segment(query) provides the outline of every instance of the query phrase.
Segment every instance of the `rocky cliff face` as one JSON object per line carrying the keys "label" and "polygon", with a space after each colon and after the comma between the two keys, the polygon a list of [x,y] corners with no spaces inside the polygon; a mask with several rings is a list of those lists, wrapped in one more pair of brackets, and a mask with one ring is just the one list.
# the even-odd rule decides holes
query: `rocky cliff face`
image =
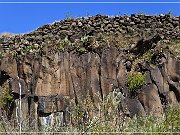
{"label": "rocky cliff face", "polygon": [[[94,110],[98,111],[99,103],[107,97],[111,92],[115,91],[122,94],[119,105],[119,109],[129,116],[138,115],[143,116],[147,114],[152,114],[158,116],[162,114],[166,106],[170,104],[173,105],[180,103],[180,59],[178,58],[180,33],[179,28],[180,17],[175,17],[168,15],[148,16],[150,15],[135,15],[119,17],[110,17],[99,15],[87,18],[69,19],[51,24],[45,25],[30,33],[19,35],[6,36],[2,35],[0,39],[1,48],[0,71],[0,90],[7,88],[13,96],[12,102],[16,102],[16,107],[11,105],[9,109],[15,110],[19,103],[20,94],[23,102],[23,117],[29,117],[29,115],[35,118],[48,116],[58,112],[63,112],[64,117],[69,112],[70,100],[74,100],[76,105],[90,97]],[[135,72],[140,73],[143,77],[143,85],[132,91],[129,90],[128,78]],[[10,117],[14,115],[9,112]]]}

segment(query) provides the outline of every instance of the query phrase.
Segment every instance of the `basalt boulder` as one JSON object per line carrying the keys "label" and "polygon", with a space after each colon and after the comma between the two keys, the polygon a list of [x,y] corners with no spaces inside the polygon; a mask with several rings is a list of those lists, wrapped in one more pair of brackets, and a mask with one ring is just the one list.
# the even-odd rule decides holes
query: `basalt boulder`
{"label": "basalt boulder", "polygon": [[[71,109],[70,101],[74,102],[72,111],[77,106],[87,103],[87,99],[92,104],[91,108],[86,109],[82,109],[85,115],[88,109],[96,110],[92,116],[97,115],[99,110],[99,106],[102,101],[106,100],[110,93],[117,89],[123,94],[123,99],[119,98],[118,109],[132,117],[135,115],[144,116],[148,114],[152,114],[156,116],[161,116],[168,105],[172,105],[179,104],[180,100],[180,58],[174,53],[173,49],[178,50],[179,40],[179,16],[161,16],[139,15],[110,17],[106,16],[98,15],[86,18],[69,19],[45,25],[29,33],[17,35],[13,35],[8,37],[4,35],[0,37],[0,91],[3,91],[6,85],[10,93],[14,98],[16,106],[10,108],[15,111],[18,108],[20,96],[23,102],[23,111],[26,115],[31,117],[36,120],[40,117],[52,117],[56,114],[63,115],[63,119],[66,121]],[[128,78],[134,72],[139,72],[144,76],[143,85],[131,93],[127,83]],[[12,113],[11,115],[15,116],[18,114]]]}

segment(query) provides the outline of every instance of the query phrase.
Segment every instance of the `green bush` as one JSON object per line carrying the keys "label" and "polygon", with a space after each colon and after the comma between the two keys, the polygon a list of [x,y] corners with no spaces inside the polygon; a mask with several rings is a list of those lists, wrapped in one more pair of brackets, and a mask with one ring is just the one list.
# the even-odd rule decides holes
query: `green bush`
{"label": "green bush", "polygon": [[62,40],[59,40],[57,44],[56,45],[57,49],[62,50],[60,51],[65,51],[65,47],[66,48],[70,46],[73,46],[73,42],[72,44],[70,40],[69,40],[67,36]]}
{"label": "green bush", "polygon": [[13,97],[14,96],[10,95],[9,90],[3,90],[1,94],[0,95],[0,107],[7,107],[8,106],[8,102],[11,102],[13,98]]}
{"label": "green bush", "polygon": [[175,134],[180,132],[180,109],[179,105],[175,106],[170,106],[166,109],[162,117],[156,117],[151,114],[144,117],[134,117],[128,121],[128,122],[125,129],[124,128],[124,132],[143,132],[150,133],[154,135],[154,134],[158,134],[159,135],[160,133],[165,134]]}
{"label": "green bush", "polygon": [[143,74],[139,72],[135,72],[130,75],[128,77],[127,83],[128,89],[130,93],[135,92],[136,92],[136,90],[142,87],[144,83],[144,81],[145,79]]}
{"label": "green bush", "polygon": [[0,53],[0,59],[3,58],[4,54],[1,50]]}

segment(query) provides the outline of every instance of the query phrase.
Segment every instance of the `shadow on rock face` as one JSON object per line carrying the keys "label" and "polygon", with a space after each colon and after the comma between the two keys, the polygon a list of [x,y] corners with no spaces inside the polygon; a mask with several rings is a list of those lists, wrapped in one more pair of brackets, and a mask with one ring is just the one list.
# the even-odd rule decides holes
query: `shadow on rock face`
{"label": "shadow on rock face", "polygon": [[2,71],[0,73],[0,86],[2,86],[10,77],[6,72]]}

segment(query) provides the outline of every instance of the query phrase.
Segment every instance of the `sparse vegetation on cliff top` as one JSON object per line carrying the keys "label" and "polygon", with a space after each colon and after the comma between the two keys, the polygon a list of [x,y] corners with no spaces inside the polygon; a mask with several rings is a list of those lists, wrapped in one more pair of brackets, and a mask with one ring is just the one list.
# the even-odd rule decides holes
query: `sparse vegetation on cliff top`
{"label": "sparse vegetation on cliff top", "polygon": [[[26,93],[24,98],[28,103],[27,115],[31,117],[30,113],[37,115],[37,111],[32,113],[31,110],[37,103],[43,105],[50,101],[45,101],[41,102],[37,101],[29,101],[30,97],[42,98],[42,95],[53,94],[58,93],[63,97],[65,93],[68,97],[78,100],[66,103],[63,99],[61,104],[69,106],[65,109],[59,110],[68,115],[66,126],[62,127],[55,125],[47,127],[41,131],[79,132],[83,134],[90,132],[98,132],[98,134],[105,132],[166,132],[180,132],[179,115],[180,113],[179,108],[174,107],[167,109],[168,105],[164,106],[165,103],[172,104],[179,102],[178,92],[179,73],[177,69],[178,68],[179,59],[174,59],[169,54],[173,54],[178,57],[180,52],[179,27],[179,18],[167,15],[152,16],[140,14],[138,16],[134,15],[128,16],[110,17],[98,15],[93,17],[86,18],[70,19],[45,25],[30,33],[19,35],[5,35],[0,38],[0,70],[7,74],[0,74],[0,79],[4,78],[2,85],[8,86],[8,80],[5,76],[8,75],[8,78],[14,79],[17,75],[21,79],[24,89],[28,89],[28,94]],[[165,112],[162,117],[156,117],[150,114],[153,110],[155,100],[160,101],[154,106],[163,109],[162,113],[158,112],[160,115]],[[0,97],[1,106],[6,106],[3,101],[10,101],[12,97],[9,93],[3,93]],[[58,108],[58,104],[54,104],[55,99],[52,95],[53,103],[48,108],[48,114],[57,113],[49,109],[54,107]],[[142,94],[141,100],[137,99],[137,95],[133,96],[127,96],[140,91]],[[14,129],[8,128],[12,131],[18,131],[18,127],[14,124]],[[9,82],[13,84],[19,90],[17,82]],[[148,116],[142,117],[135,116],[140,113]],[[115,87],[119,91],[116,93],[111,93]],[[135,99],[139,103],[136,107],[135,103]],[[24,132],[32,129],[24,128]],[[132,107],[129,100],[134,103]],[[156,72],[160,77],[156,78]],[[142,87],[146,83],[146,88]],[[171,69],[171,65],[175,67]],[[30,126],[27,123],[26,127]],[[164,89],[165,85],[167,89]],[[145,92],[141,91],[148,90]]]}

